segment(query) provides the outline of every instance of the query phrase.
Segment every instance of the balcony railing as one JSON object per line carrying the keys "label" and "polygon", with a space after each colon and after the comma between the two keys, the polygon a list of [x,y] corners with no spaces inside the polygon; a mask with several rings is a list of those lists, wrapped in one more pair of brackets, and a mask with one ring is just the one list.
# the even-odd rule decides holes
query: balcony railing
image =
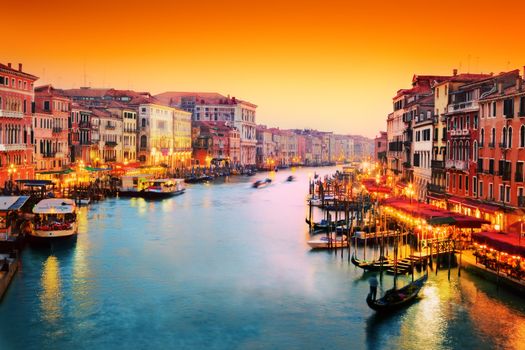
{"label": "balcony railing", "polygon": [[0,144],[0,151],[18,151],[25,150],[29,147],[25,144]]}
{"label": "balcony railing", "polygon": [[114,125],[105,125],[105,129],[108,130],[115,130],[116,128],[116,126]]}
{"label": "balcony railing", "polygon": [[124,129],[124,132],[127,133],[138,133],[139,131],[139,129]]}
{"label": "balcony railing", "polygon": [[445,187],[443,186],[433,184],[429,183],[427,186],[427,190],[430,192],[439,193],[445,193]]}
{"label": "balcony railing", "polygon": [[79,124],[79,128],[91,128],[92,124],[91,126],[91,123],[87,122],[80,122]]}
{"label": "balcony railing", "polygon": [[460,160],[452,160],[448,159],[450,160],[446,160],[446,168],[454,168],[460,170],[467,170],[468,168],[468,164],[466,161]]}
{"label": "balcony railing", "polygon": [[436,160],[432,160],[431,163],[431,168],[438,169],[443,169],[445,166],[445,162],[443,161]]}
{"label": "balcony railing", "polygon": [[53,133],[60,133],[64,130],[60,127],[53,127],[52,130]]}
{"label": "balcony railing", "polygon": [[22,118],[24,117],[24,113],[22,112],[16,111],[0,110],[0,117],[15,118]]}
{"label": "balcony railing", "polygon": [[106,141],[105,144],[105,146],[111,147],[115,147],[119,144],[117,142],[113,141]]}
{"label": "balcony railing", "polygon": [[469,101],[467,102],[462,102],[454,104],[450,104],[447,108],[448,113],[465,111],[478,110],[479,108],[479,104],[475,101]]}

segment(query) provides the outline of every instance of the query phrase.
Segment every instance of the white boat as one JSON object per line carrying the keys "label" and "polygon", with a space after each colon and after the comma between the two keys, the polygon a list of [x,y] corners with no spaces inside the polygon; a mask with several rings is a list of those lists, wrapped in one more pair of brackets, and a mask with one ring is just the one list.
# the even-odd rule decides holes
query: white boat
{"label": "white boat", "polygon": [[145,190],[149,185],[149,181],[154,177],[149,174],[141,174],[139,175],[134,175],[122,176],[121,181],[121,185],[119,189],[119,197],[141,197],[141,191]]}
{"label": "white boat", "polygon": [[71,237],[77,234],[78,224],[77,225],[76,206],[74,200],[61,198],[55,198],[51,199],[45,199],[36,204],[32,211],[35,215],[35,228],[30,234],[31,238],[42,239],[51,239]]}
{"label": "white boat", "polygon": [[140,192],[140,196],[145,198],[152,199],[158,199],[167,198],[183,194],[185,191],[184,183],[184,179],[155,179],[148,182],[144,190]]}
{"label": "white boat", "polygon": [[311,249],[326,249],[339,248],[346,247],[347,245],[346,235],[334,237],[333,235],[328,236],[325,234],[320,234],[318,235],[314,235],[311,240],[307,242]]}

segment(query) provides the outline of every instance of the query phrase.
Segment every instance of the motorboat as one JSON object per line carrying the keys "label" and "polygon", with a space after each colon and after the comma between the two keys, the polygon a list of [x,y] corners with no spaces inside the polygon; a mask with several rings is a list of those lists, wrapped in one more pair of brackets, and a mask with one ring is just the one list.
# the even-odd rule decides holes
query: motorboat
{"label": "motorboat", "polygon": [[307,243],[311,249],[327,249],[340,248],[347,247],[348,243],[345,235],[338,236],[322,234],[312,236],[311,240],[307,241]]}
{"label": "motorboat", "polygon": [[253,183],[252,187],[255,188],[260,188],[268,186],[270,183],[271,185],[272,180],[268,178],[263,179],[265,180],[258,180]]}
{"label": "motorboat", "polygon": [[140,196],[144,198],[151,199],[160,199],[167,198],[183,194],[185,191],[184,183],[184,179],[156,179],[154,180],[149,180],[147,187],[140,192]]}
{"label": "motorboat", "polygon": [[54,239],[71,237],[77,234],[78,225],[77,223],[76,206],[74,200],[62,198],[53,198],[51,199],[44,199],[37,203],[33,209],[34,219],[34,230],[28,234],[31,238],[40,239]]}
{"label": "motorboat", "polygon": [[140,197],[142,191],[146,189],[149,185],[150,180],[154,177],[150,174],[140,174],[138,175],[134,175],[122,176],[121,181],[121,185],[119,189],[119,197]]}
{"label": "motorboat", "polygon": [[289,182],[291,182],[295,180],[295,177],[293,175],[289,175],[291,176],[288,176],[286,181]]}

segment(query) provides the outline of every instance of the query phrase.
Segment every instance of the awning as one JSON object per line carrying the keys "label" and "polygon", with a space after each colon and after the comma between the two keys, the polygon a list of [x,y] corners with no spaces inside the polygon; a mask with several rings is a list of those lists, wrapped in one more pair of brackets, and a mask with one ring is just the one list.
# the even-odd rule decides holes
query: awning
{"label": "awning", "polygon": [[108,171],[112,169],[110,168],[98,168],[86,166],[86,167],[83,168],[86,170],[91,172]]}
{"label": "awning", "polygon": [[37,174],[44,175],[64,174],[68,174],[73,172],[73,170],[71,169],[65,169],[67,170],[51,171],[47,171],[37,172]]}
{"label": "awning", "polygon": [[21,208],[27,201],[30,197],[28,196],[0,196],[0,211],[8,211],[17,210]]}
{"label": "awning", "polygon": [[50,180],[28,180],[23,179],[19,180],[15,180],[18,184],[23,185],[30,187],[43,187],[53,185],[53,182]]}
{"label": "awning", "polygon": [[520,255],[525,256],[525,238],[520,239],[519,234],[504,233],[489,231],[483,231],[483,232],[472,233],[472,238],[478,243],[485,244],[494,249],[512,254],[516,254]]}

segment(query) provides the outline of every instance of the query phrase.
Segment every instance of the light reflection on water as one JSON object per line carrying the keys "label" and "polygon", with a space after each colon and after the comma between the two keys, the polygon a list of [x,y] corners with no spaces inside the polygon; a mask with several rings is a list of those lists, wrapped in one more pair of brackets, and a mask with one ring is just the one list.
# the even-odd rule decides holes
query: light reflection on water
{"label": "light reflection on water", "polygon": [[[0,306],[0,349],[143,348],[285,349],[314,348],[390,349],[519,348],[525,340],[523,300],[467,273],[458,278],[454,269],[448,282],[446,271],[432,273],[419,301],[409,308],[389,317],[377,317],[365,304],[369,275],[349,264],[347,253],[311,252],[306,244],[308,234],[304,219],[307,212],[305,201],[308,177],[320,169],[299,169],[293,173],[298,181],[289,183],[285,181],[291,171],[226,179],[215,184],[191,186],[184,195],[168,200],[157,202],[140,199],[110,199],[81,211],[78,240],[69,245],[28,249],[24,251],[22,268]],[[273,176],[271,187],[255,190],[250,187],[251,181]],[[382,292],[392,286],[392,276],[383,276]],[[367,258],[378,254],[376,247],[368,246]]]}

